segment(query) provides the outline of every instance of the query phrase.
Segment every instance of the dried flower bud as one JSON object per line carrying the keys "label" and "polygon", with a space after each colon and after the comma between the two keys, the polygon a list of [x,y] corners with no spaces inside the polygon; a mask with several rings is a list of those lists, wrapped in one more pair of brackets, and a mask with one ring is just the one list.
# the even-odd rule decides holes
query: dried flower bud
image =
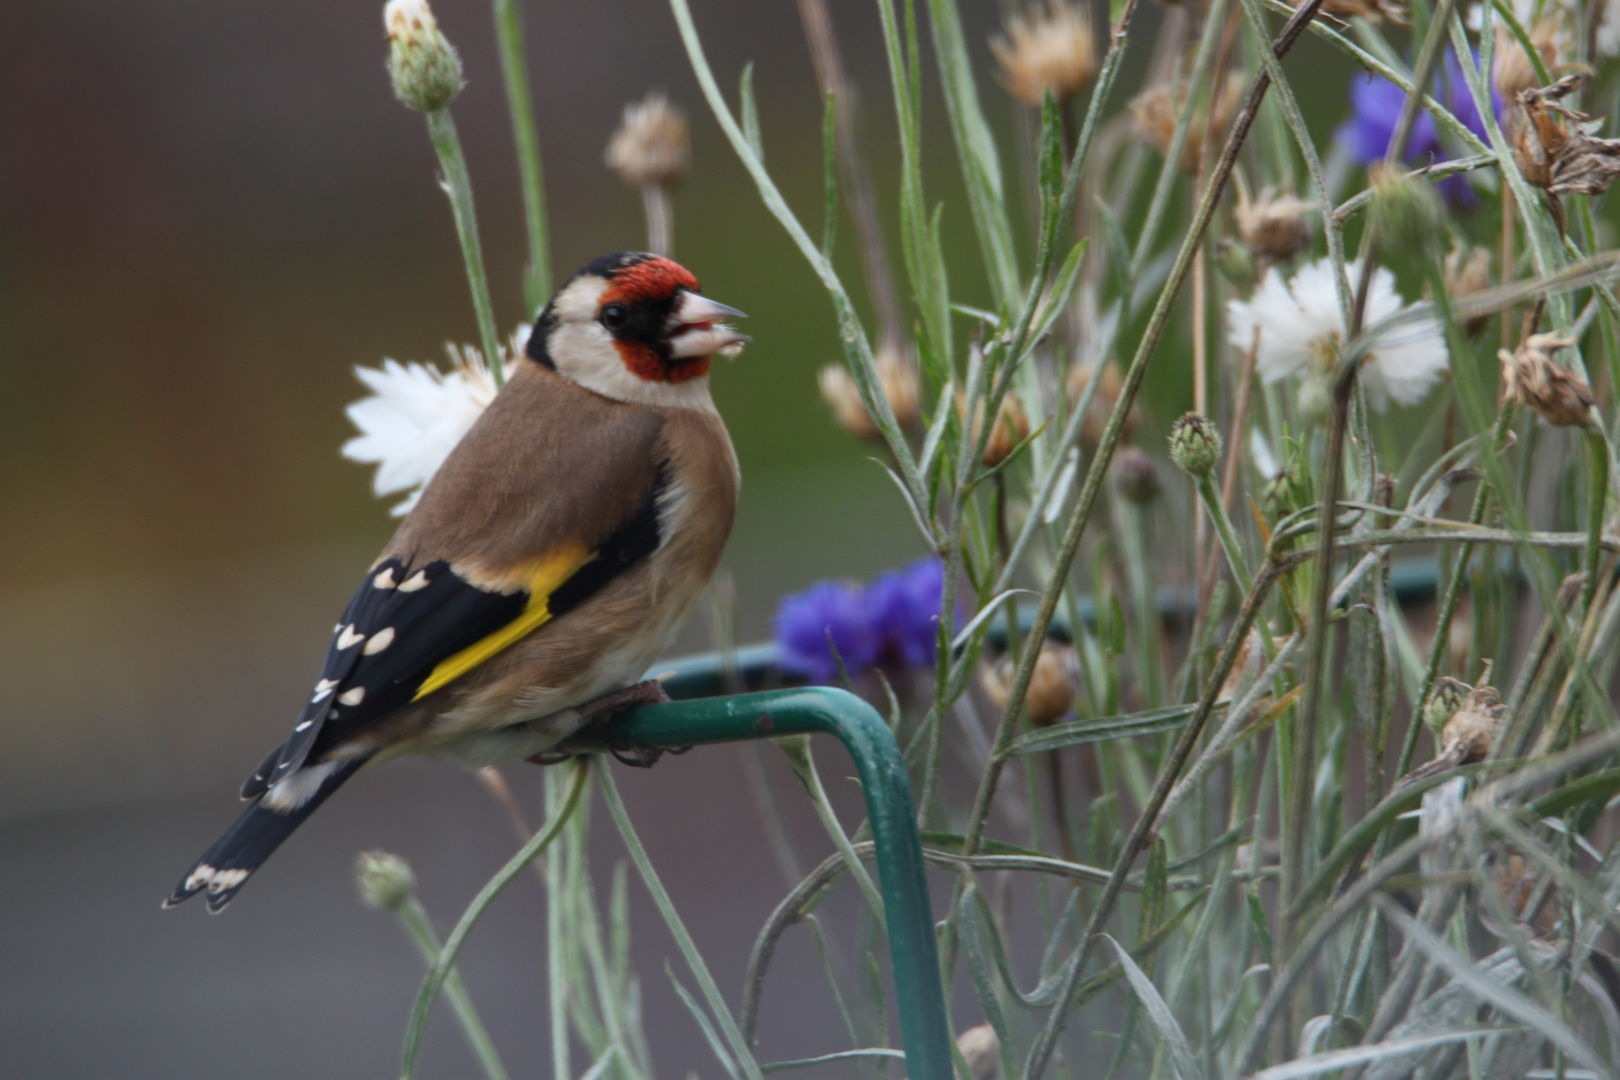
{"label": "dried flower bud", "polygon": [[[1534,64],[1517,39],[1505,26],[1498,24],[1492,76],[1494,87],[1503,102],[1515,101],[1522,91],[1536,89],[1542,85]],[[1531,42],[1549,70],[1559,67],[1563,56],[1570,49],[1570,36],[1565,29],[1562,10],[1555,5],[1548,5],[1529,33]]]}
{"label": "dried flower bud", "polygon": [[[1107,363],[1102,368],[1100,381],[1090,408],[1082,424],[1081,437],[1086,444],[1095,445],[1101,442],[1109,418],[1123,389],[1123,379],[1117,364]],[[1093,364],[1077,360],[1070,365],[1065,379],[1065,389],[1071,407],[1077,407],[1085,393],[1095,368]],[[1122,438],[1129,439],[1136,428],[1137,411],[1135,406],[1127,413],[1121,431]]]}
{"label": "dried flower bud", "polygon": [[1620,172],[1620,140],[1602,140],[1589,135],[1583,127],[1591,118],[1560,103],[1561,99],[1575,92],[1583,82],[1582,74],[1565,76],[1549,87],[1522,90],[1517,96],[1519,111],[1513,127],[1513,157],[1526,182],[1553,193],[1603,194]]}
{"label": "dried flower bud", "polygon": [[1211,476],[1221,456],[1222,444],[1221,437],[1215,425],[1201,414],[1189,412],[1174,423],[1169,438],[1171,455],[1176,464],[1191,476],[1201,478]]}
{"label": "dried flower bud", "polygon": [[1382,242],[1393,246],[1426,249],[1441,228],[1446,215],[1433,184],[1407,175],[1398,168],[1388,168],[1379,162],[1368,167],[1368,176],[1372,189],[1370,218]]}
{"label": "dried flower bud", "polygon": [[1117,489],[1128,500],[1139,505],[1149,504],[1161,493],[1161,486],[1156,467],[1150,455],[1133,446],[1125,446],[1116,453],[1114,464],[1114,476]]}
{"label": "dried flower bud", "polygon": [[1311,203],[1291,195],[1276,195],[1270,187],[1262,191],[1258,200],[1251,202],[1245,192],[1241,192],[1235,216],[1239,234],[1245,246],[1265,265],[1284,262],[1308,250],[1311,243],[1311,231],[1304,215],[1313,208]]}
{"label": "dried flower bud", "polygon": [[[1443,282],[1447,295],[1453,300],[1474,296],[1489,289],[1492,283],[1492,259],[1490,251],[1484,247],[1466,248],[1459,242],[1454,241],[1451,251],[1444,261]],[[1465,332],[1473,336],[1487,323],[1489,316],[1476,316],[1467,320],[1464,325]]]}
{"label": "dried flower bud", "polygon": [[1459,764],[1468,764],[1484,760],[1488,756],[1500,733],[1506,710],[1496,689],[1488,685],[1480,685],[1471,690],[1457,710],[1444,726],[1441,733],[1441,744]]}
{"label": "dried flower bud", "polygon": [[[869,441],[881,441],[881,433],[866,407],[853,376],[842,365],[832,364],[822,369],[818,376],[818,383],[823,397],[832,408],[839,424],[860,438]],[[885,351],[879,354],[875,362],[878,377],[899,426],[905,430],[916,423],[919,405],[919,386],[916,366],[908,358]]]}
{"label": "dried flower bud", "polygon": [[426,0],[389,0],[384,9],[384,20],[389,46],[388,66],[396,97],[408,107],[424,112],[433,112],[445,108],[458,94],[462,85],[462,69],[458,55],[442,33]]}
{"label": "dried flower bud", "polygon": [[631,186],[672,185],[683,175],[689,163],[689,138],[688,121],[683,111],[669,102],[663,92],[654,90],[643,101],[626,104],[622,122],[612,134],[605,155],[606,163]]}
{"label": "dried flower bud", "polygon": [[[1016,393],[1009,392],[1004,398],[987,442],[982,461],[987,468],[1001,464],[1029,434],[1030,426],[1026,411]],[[978,439],[983,419],[983,402],[979,401],[975,407],[971,438]],[[958,391],[955,397],[955,405],[959,420],[965,420],[966,398],[964,392]]]}
{"label": "dried flower bud", "polygon": [[415,877],[409,865],[402,857],[377,849],[361,852],[357,860],[356,873],[362,899],[371,906],[386,910],[396,910],[406,903],[414,893]]}
{"label": "dried flower bud", "polygon": [[1003,85],[1011,96],[1031,106],[1041,107],[1047,89],[1061,102],[1080,92],[1095,75],[1095,47],[1091,17],[1087,5],[1060,0],[1048,0],[1043,4],[1037,2],[1007,18],[1003,34],[991,38],[989,45],[1001,69]]}
{"label": "dried flower bud", "polygon": [[1504,397],[1528,406],[1549,423],[1560,426],[1589,427],[1593,422],[1592,409],[1594,400],[1591,388],[1579,374],[1556,363],[1551,357],[1551,352],[1571,346],[1575,340],[1550,333],[1530,335],[1516,351],[1499,350],[1498,356],[1503,365]]}
{"label": "dried flower bud", "polygon": [[[1187,107],[1188,90],[1186,86],[1161,83],[1138,94],[1129,104],[1137,135],[1156,147],[1161,154],[1168,154],[1177,119]],[[1245,90],[1246,79],[1241,72],[1230,73],[1213,102],[1213,121],[1208,107],[1195,110],[1189,121],[1181,166],[1187,173],[1196,173],[1203,154],[1203,144],[1206,127],[1213,131],[1218,146],[1222,140]]]}
{"label": "dried flower bud", "polygon": [[957,1038],[957,1047],[968,1067],[972,1080],[993,1080],[998,1075],[1000,1050],[999,1039],[991,1025],[987,1023],[962,1031]]}
{"label": "dried flower bud", "polygon": [[[1073,703],[1073,684],[1069,673],[1074,658],[1071,648],[1048,642],[1043,644],[1037,658],[1025,696],[1024,707],[1035,725],[1042,726],[1052,723],[1066,714]],[[999,709],[1004,709],[1009,698],[1015,673],[1009,656],[995,665],[981,669],[981,685],[993,704]]]}

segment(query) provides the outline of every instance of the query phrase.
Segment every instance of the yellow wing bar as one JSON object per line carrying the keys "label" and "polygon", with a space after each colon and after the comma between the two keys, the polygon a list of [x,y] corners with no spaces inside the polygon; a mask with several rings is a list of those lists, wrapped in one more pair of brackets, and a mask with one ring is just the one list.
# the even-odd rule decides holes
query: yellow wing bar
{"label": "yellow wing bar", "polygon": [[500,629],[438,664],[414,695],[413,701],[419,700],[480,665],[550,620],[549,600],[552,593],[598,554],[593,551],[586,551],[582,545],[571,545],[535,561],[524,585],[529,597],[523,613]]}

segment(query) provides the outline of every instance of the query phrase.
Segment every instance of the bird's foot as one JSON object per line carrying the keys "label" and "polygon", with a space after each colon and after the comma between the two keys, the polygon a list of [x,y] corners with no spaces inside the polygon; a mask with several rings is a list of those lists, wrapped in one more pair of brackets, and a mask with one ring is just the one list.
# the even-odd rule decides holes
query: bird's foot
{"label": "bird's foot", "polygon": [[[658,679],[649,679],[618,690],[607,693],[574,707],[582,725],[610,721],[630,709],[643,705],[668,703],[673,700]],[[627,765],[644,768],[651,768],[666,751],[656,749],[639,748],[629,751],[611,750],[616,759]],[[530,757],[529,762],[543,765],[554,764],[569,756],[544,752]],[[677,750],[670,753],[681,753],[685,750]]]}

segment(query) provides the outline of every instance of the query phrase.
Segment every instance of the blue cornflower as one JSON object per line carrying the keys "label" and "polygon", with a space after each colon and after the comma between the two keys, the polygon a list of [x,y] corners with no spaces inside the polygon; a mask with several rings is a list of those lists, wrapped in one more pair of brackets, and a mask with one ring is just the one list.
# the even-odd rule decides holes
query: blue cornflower
{"label": "blue cornflower", "polygon": [[781,600],[774,621],[774,635],[780,651],[779,665],[783,673],[800,676],[812,683],[831,683],[838,678],[838,668],[828,639],[852,677],[880,665],[924,666],[934,662],[937,620],[943,589],[943,567],[938,559],[926,558],[903,568],[885,573],[865,587],[826,580]]}
{"label": "blue cornflower", "polygon": [[[1355,161],[1363,167],[1384,159],[1407,98],[1406,92],[1382,76],[1357,77],[1351,86],[1352,118],[1339,128],[1338,137],[1347,145]],[[1474,134],[1485,140],[1485,127],[1454,53],[1446,53],[1443,73],[1436,75],[1432,95]],[[1430,113],[1419,110],[1406,145],[1405,158],[1410,164],[1450,158]],[[1442,179],[1437,183],[1444,196],[1459,205],[1471,205],[1474,199],[1473,191],[1462,174]],[[1501,100],[1492,88],[1492,107],[1499,123],[1503,112]]]}

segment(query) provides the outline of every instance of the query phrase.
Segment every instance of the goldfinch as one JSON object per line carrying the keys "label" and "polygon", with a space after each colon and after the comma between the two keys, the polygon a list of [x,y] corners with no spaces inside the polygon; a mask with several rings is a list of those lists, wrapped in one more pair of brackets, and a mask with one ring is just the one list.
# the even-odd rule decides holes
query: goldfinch
{"label": "goldfinch", "polygon": [[472,767],[540,755],[581,725],[642,701],[666,700],[656,683],[637,683],[699,599],[719,560],[733,523],[740,474],[728,433],[711,400],[707,377],[714,352],[750,340],[722,322],[743,313],[701,296],[695,276],[668,258],[623,251],[596,259],[571,278],[543,310],[506,384],[440,467],[362,582],[335,628],[322,671],[286,742],[270,753],[241,788],[251,805],[182,878],[165,907],[205,892],[210,911],[221,911],[276,848],[341,785],[367,765],[412,752],[449,755]]}

